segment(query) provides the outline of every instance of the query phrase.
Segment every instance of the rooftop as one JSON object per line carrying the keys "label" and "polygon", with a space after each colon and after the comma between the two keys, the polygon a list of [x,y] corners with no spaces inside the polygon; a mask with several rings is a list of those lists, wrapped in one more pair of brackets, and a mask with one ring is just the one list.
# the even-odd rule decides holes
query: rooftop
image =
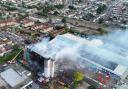
{"label": "rooftop", "polygon": [[[22,76],[16,72],[16,71],[11,68],[9,69],[8,69],[0,74],[3,79],[12,87],[14,87],[23,82],[27,77],[26,76]],[[10,75],[11,75],[11,76],[10,77]]]}

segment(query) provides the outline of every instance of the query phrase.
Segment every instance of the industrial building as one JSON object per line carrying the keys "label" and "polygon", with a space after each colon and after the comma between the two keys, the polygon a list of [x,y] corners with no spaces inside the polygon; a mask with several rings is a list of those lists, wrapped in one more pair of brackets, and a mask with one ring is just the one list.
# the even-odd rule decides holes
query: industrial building
{"label": "industrial building", "polygon": [[[66,58],[67,60],[69,56],[69,60],[71,59],[70,55],[71,53],[72,59],[72,60],[76,61],[76,63],[80,66],[78,67],[84,68],[93,69],[94,73],[98,73],[99,71],[104,74],[109,74],[112,79],[120,80],[126,78],[128,74],[128,60],[124,57],[123,56],[113,52],[110,50],[103,49],[101,46],[105,44],[100,40],[89,40],[79,37],[75,36],[71,34],[63,34],[65,35],[60,35],[56,36],[53,40],[49,41],[45,39],[42,41],[36,44],[33,44],[27,47],[27,54],[28,52],[29,56],[24,58],[32,65],[35,64],[35,66],[39,64],[42,66],[42,69],[45,77],[53,77],[54,75],[54,67],[56,63],[56,61],[63,60],[64,63]],[[34,60],[32,61],[34,62],[30,61],[29,60]],[[38,64],[35,62],[38,61]],[[63,54],[64,53],[66,54]]]}
{"label": "industrial building", "polygon": [[22,70],[22,69],[20,66],[21,69],[20,70],[16,70],[12,67],[10,68],[9,68],[4,71],[0,73],[0,88],[3,89],[2,87],[4,87],[6,89],[26,89],[26,87],[33,83],[32,79],[29,78],[31,74],[31,73],[26,70]]}

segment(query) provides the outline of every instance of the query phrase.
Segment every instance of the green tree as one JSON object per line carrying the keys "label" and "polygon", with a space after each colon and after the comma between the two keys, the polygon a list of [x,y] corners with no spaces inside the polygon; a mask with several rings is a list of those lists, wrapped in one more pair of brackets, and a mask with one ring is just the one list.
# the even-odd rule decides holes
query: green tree
{"label": "green tree", "polygon": [[0,18],[2,16],[2,12],[0,12]]}
{"label": "green tree", "polygon": [[120,21],[124,24],[127,24],[127,21],[123,20]]}
{"label": "green tree", "polygon": [[77,9],[73,6],[72,6],[67,7],[71,10],[75,10]]}
{"label": "green tree", "polygon": [[19,45],[15,44],[12,48],[13,48],[13,51],[17,51],[19,49]]}
{"label": "green tree", "polygon": [[63,89],[70,89],[68,87],[64,87]]}
{"label": "green tree", "polygon": [[45,86],[45,87],[42,88],[44,89],[49,89],[49,86]]}
{"label": "green tree", "polygon": [[84,1],[83,0],[79,0],[78,3],[83,3]]}
{"label": "green tree", "polygon": [[82,72],[78,72],[78,71],[74,73],[74,81],[78,81],[76,82],[83,80],[84,78],[84,74]]}
{"label": "green tree", "polygon": [[100,24],[104,23],[104,19],[102,18],[100,18],[98,22]]}
{"label": "green tree", "polygon": [[89,20],[94,18],[94,15],[92,13],[88,13],[82,17],[83,19],[89,21]]}
{"label": "green tree", "polygon": [[86,89],[96,89],[96,87],[94,86],[90,86]]}
{"label": "green tree", "polygon": [[62,19],[62,23],[66,23],[66,17],[65,17],[63,18]]}
{"label": "green tree", "polygon": [[59,12],[55,11],[54,14],[55,16],[59,15]]}
{"label": "green tree", "polygon": [[107,34],[108,32],[103,28],[98,28],[97,31],[99,31],[101,35],[103,34]]}
{"label": "green tree", "polygon": [[63,9],[64,7],[64,5],[58,4],[60,5],[56,5],[54,6],[58,9]]}
{"label": "green tree", "polygon": [[100,14],[104,12],[107,8],[108,7],[104,4],[100,5],[99,5],[96,11],[98,15],[99,14]]}
{"label": "green tree", "polygon": [[62,18],[62,21],[60,22],[64,23],[64,27],[66,27],[66,17]]}

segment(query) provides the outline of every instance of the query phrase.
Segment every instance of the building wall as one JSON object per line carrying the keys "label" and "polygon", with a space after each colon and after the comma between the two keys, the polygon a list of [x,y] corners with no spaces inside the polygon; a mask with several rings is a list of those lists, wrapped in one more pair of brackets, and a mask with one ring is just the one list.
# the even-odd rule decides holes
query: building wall
{"label": "building wall", "polygon": [[44,76],[47,78],[51,77],[50,76],[50,64],[51,60],[45,60],[44,63]]}
{"label": "building wall", "polygon": [[125,70],[125,72],[121,77],[122,80],[126,78],[128,75],[128,68],[126,72]]}

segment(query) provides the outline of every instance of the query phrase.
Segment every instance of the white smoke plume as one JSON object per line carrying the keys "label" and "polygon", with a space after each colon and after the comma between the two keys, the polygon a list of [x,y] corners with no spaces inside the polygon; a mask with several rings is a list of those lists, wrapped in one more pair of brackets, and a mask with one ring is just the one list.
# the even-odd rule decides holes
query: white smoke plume
{"label": "white smoke plume", "polygon": [[126,30],[117,30],[107,35],[106,35],[98,38],[101,39],[103,41],[105,41],[103,42],[106,44],[102,45],[102,49],[103,48],[107,50],[109,50],[118,54],[126,57],[127,55],[128,57],[128,29]]}
{"label": "white smoke plume", "polygon": [[[58,50],[60,51],[53,50],[55,49],[54,46],[53,47],[49,46],[49,40],[45,39],[38,43],[34,46],[31,48],[34,50],[38,53],[47,55],[47,57],[52,58],[55,53],[54,59],[55,58],[56,61],[64,62],[66,60],[72,60],[78,64],[79,65],[84,66],[84,64],[83,59],[77,58],[84,53],[88,52],[90,56],[90,59],[96,61],[101,60],[102,64],[110,66],[112,65],[104,61],[107,59],[107,61],[115,62],[123,65],[128,67],[128,30],[116,30],[106,35],[94,38],[92,42],[93,44],[94,42],[94,46],[84,45],[77,43],[72,46],[63,47]],[[83,52],[80,52],[80,48],[82,48]],[[83,57],[86,58],[88,56],[87,54]],[[96,55],[100,58],[98,58],[94,55]],[[99,40],[94,40],[94,39],[98,39]],[[43,46],[43,50],[41,50],[42,48]],[[46,53],[43,51],[47,51]],[[55,45],[57,45],[57,44],[53,44]],[[69,44],[68,42],[67,44]],[[62,43],[63,45],[63,42]],[[51,54],[53,55],[50,55]]]}
{"label": "white smoke plume", "polygon": [[76,60],[76,55],[78,55],[78,51],[80,44],[77,44],[71,47],[67,47],[63,48],[56,54],[55,58],[56,62],[58,59],[59,61],[62,60],[60,61],[67,59],[73,60],[76,61],[77,59]]}
{"label": "white smoke plume", "polygon": [[35,44],[30,45],[27,47],[31,49],[31,50],[36,52],[40,54],[45,54],[43,53],[47,50],[47,46],[49,42],[49,38],[43,38],[41,41]]}
{"label": "white smoke plume", "polygon": [[[113,65],[106,62],[105,61],[107,58],[107,61],[113,62],[114,63],[121,64],[128,67],[128,30],[118,30],[114,31],[108,34],[103,36],[97,37],[96,38],[100,40],[95,42],[100,42],[100,44],[101,46],[96,47],[94,43],[94,47],[86,47],[85,51],[86,51],[92,54],[92,57],[95,59],[96,59],[93,55],[96,55],[100,57],[102,59],[97,59],[97,61],[100,60],[102,61],[102,64],[110,66],[111,66]],[[82,45],[78,44],[80,45],[76,47],[76,46],[65,48],[61,48],[63,49],[59,51],[56,55],[56,59],[58,59],[62,61],[62,59],[72,59],[78,63],[80,63],[80,59],[77,58],[77,54],[78,55],[82,53],[79,53],[79,47]]]}

